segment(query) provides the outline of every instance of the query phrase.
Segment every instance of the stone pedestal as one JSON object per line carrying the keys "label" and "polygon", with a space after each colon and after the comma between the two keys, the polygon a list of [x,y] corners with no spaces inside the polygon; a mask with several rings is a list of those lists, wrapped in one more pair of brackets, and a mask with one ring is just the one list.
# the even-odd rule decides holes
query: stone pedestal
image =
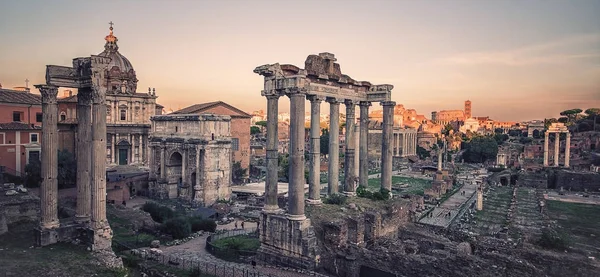
{"label": "stone pedestal", "polygon": [[260,226],[259,230],[261,246],[258,251],[259,259],[274,265],[279,265],[289,267],[296,267],[311,270],[315,269],[318,265],[319,261],[319,256],[317,248],[317,240],[310,219],[298,220],[290,220],[284,215],[272,214],[262,212],[260,219]]}

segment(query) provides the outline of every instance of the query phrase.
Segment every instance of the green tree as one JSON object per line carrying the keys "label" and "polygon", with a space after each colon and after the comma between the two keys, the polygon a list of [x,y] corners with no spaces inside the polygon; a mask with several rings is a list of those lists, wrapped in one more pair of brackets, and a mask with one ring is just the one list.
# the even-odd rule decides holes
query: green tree
{"label": "green tree", "polygon": [[509,136],[506,134],[502,134],[496,133],[493,137],[496,141],[499,146],[509,139]]}
{"label": "green tree", "polygon": [[26,165],[24,169],[25,175],[24,180],[25,186],[30,187],[39,187],[42,180],[41,175],[41,162],[38,160],[30,160],[30,163]]}
{"label": "green tree", "polygon": [[428,151],[424,148],[420,146],[417,146],[416,152],[420,159],[425,159],[429,157],[430,157],[430,152]]}
{"label": "green tree", "polygon": [[589,108],[584,111],[585,114],[589,116],[587,117],[591,117],[595,116],[600,115],[600,108]]}
{"label": "green tree", "polygon": [[74,187],[76,183],[77,165],[75,157],[72,153],[65,149],[58,152],[58,184],[59,188],[63,188]]}
{"label": "green tree", "polygon": [[466,145],[466,150],[463,156],[465,162],[478,163],[482,163],[488,160],[495,160],[498,150],[498,144],[496,140],[492,137],[483,137],[479,136],[474,138],[468,143]]}
{"label": "green tree", "polygon": [[323,155],[328,155],[329,147],[329,133],[328,129],[322,129],[322,134],[320,137],[320,153]]}
{"label": "green tree", "polygon": [[260,126],[264,128],[266,128],[267,125],[267,121],[259,121],[255,123],[255,125]]}
{"label": "green tree", "polygon": [[251,135],[254,135],[260,133],[260,128],[256,126],[252,126],[251,125],[250,130]]}
{"label": "green tree", "polygon": [[278,175],[279,179],[283,180],[284,181],[289,181],[289,156],[290,155],[287,154],[283,155],[279,155],[278,159],[279,167]]}
{"label": "green tree", "polygon": [[569,109],[571,110],[566,110],[560,113],[561,116],[564,116],[568,118],[568,123],[572,124],[573,123],[578,119],[578,117],[582,112],[582,110],[580,109]]}
{"label": "green tree", "polygon": [[234,162],[232,166],[233,178],[233,182],[236,183],[241,183],[247,172],[247,170],[246,168],[242,168],[241,163],[242,162]]}

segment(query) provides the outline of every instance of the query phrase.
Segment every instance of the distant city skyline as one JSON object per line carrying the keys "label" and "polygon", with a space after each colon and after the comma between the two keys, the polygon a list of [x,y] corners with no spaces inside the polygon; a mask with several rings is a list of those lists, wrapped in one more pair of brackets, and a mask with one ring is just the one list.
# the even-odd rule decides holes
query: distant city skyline
{"label": "distant city skyline", "polygon": [[[251,72],[256,66],[278,62],[303,66],[306,56],[323,52],[335,53],[343,73],[359,80],[395,85],[391,99],[430,118],[432,111],[463,109],[465,100],[472,100],[472,116],[484,116],[503,121],[518,121],[556,117],[560,111],[572,108],[600,107],[600,1],[368,1],[307,1],[299,2],[277,1],[143,1],[114,1],[92,2],[58,0],[51,3],[40,1],[12,1],[3,3],[0,12],[0,31],[3,41],[0,45],[0,83],[6,88],[29,85],[44,83],[45,64],[70,65],[73,58],[102,52],[109,21],[113,22],[121,53],[131,61],[139,79],[138,92],[146,92],[148,87],[156,88],[159,103],[167,109],[183,108],[193,104],[221,100],[248,112],[265,109],[266,101],[260,94],[263,78]],[[286,112],[289,108],[289,101],[282,99],[279,111]],[[323,113],[328,111],[328,104],[322,104]],[[381,109],[376,103],[371,109]]]}

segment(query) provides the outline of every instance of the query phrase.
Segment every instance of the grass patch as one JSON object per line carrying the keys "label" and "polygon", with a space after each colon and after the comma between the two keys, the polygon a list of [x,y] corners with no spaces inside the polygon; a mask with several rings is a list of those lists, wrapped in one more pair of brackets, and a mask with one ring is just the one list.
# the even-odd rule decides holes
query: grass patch
{"label": "grass patch", "polygon": [[[432,184],[432,180],[425,179],[400,176],[392,176],[392,189],[393,193],[398,194],[396,193],[419,195],[424,195],[424,190],[431,188]],[[379,191],[381,184],[381,178],[375,178],[373,179],[369,179],[367,189],[373,191]]]}
{"label": "grass patch", "polygon": [[579,248],[596,248],[600,247],[600,205],[594,205],[577,203],[573,203],[557,201],[546,201],[548,215],[551,219],[556,221],[562,232],[569,234],[570,238],[573,242],[573,246]]}
{"label": "grass patch", "polygon": [[246,235],[240,235],[238,236],[228,237],[211,242],[212,245],[225,250],[229,250],[250,251],[256,251],[260,246],[260,242],[257,238]]}

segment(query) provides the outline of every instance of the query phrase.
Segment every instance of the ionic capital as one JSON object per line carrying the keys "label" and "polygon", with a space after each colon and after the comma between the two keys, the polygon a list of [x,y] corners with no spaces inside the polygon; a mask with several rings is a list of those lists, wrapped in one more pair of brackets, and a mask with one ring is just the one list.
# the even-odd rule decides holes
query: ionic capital
{"label": "ionic capital", "polygon": [[317,95],[307,95],[306,98],[312,103],[320,104],[324,99],[325,101],[325,97]]}
{"label": "ionic capital", "polygon": [[359,104],[359,106],[364,107],[368,107],[372,105],[371,102],[364,101],[360,101]]}
{"label": "ionic capital", "polygon": [[58,88],[57,86],[49,85],[35,85],[36,88],[38,88],[42,97],[42,103],[51,104],[57,104],[57,100]]}
{"label": "ionic capital", "polygon": [[265,97],[269,100],[278,100],[280,96],[281,95],[275,94],[266,94]]}
{"label": "ionic capital", "polygon": [[353,107],[359,103],[359,101],[355,100],[346,99],[345,101],[344,99],[344,104],[347,106],[351,106]]}
{"label": "ionic capital", "polygon": [[383,101],[379,104],[381,104],[381,106],[395,106],[396,104],[396,102],[394,101]]}
{"label": "ionic capital", "polygon": [[327,102],[332,105],[339,105],[341,102],[341,100],[336,98],[331,97],[327,97],[326,99],[326,103]]}

